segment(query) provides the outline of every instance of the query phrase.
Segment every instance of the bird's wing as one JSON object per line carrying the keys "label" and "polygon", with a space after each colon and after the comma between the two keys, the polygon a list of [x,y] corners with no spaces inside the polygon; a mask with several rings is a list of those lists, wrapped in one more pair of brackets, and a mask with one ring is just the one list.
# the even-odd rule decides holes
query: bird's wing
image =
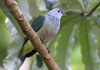
{"label": "bird's wing", "polygon": [[[46,18],[44,16],[41,16],[35,19],[31,25],[32,28],[34,29],[35,32],[37,32],[43,26],[44,20]],[[24,54],[24,51],[25,51],[25,53],[30,53],[32,51],[32,49],[31,50],[26,51],[28,47],[29,48],[28,44],[30,45],[28,41],[28,38],[26,37],[24,39],[22,48],[23,48],[23,53],[22,54]],[[33,50],[34,50],[34,47]],[[26,45],[24,46],[24,45]],[[28,43],[27,42],[28,42]],[[24,48],[23,47],[24,47]],[[31,48],[31,47],[30,47]],[[26,55],[26,54],[25,54]]]}
{"label": "bird's wing", "polygon": [[[41,17],[36,18],[31,25],[31,26],[34,30],[36,33],[43,25],[43,24],[45,17],[43,16],[39,16]],[[28,40],[28,38],[26,37],[24,37],[23,46]]]}
{"label": "bird's wing", "polygon": [[[17,56],[18,58],[22,56],[22,53],[23,55],[24,53],[23,57],[25,54],[26,56],[28,52],[28,54],[32,52],[32,49],[29,51],[30,50],[26,51],[28,47],[29,49],[29,46],[26,45],[30,44],[28,42],[28,38],[25,36],[24,38],[22,47]],[[43,16],[39,16],[41,17],[36,18],[31,25],[35,32],[37,32],[43,25],[45,17]],[[30,47],[30,48],[31,48],[32,47]],[[34,49],[33,48],[33,50],[34,50]]]}
{"label": "bird's wing", "polygon": [[31,25],[35,32],[37,32],[43,25],[45,17],[43,16],[41,16],[37,18],[33,21],[32,25]]}

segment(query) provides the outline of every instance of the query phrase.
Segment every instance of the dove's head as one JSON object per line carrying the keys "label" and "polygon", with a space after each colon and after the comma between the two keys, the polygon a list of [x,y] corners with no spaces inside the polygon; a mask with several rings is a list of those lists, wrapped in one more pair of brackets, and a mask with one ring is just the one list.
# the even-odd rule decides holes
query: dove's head
{"label": "dove's head", "polygon": [[54,8],[56,9],[52,9],[52,10],[48,12],[48,14],[60,19],[62,16],[66,16],[66,15],[62,9],[60,8]]}

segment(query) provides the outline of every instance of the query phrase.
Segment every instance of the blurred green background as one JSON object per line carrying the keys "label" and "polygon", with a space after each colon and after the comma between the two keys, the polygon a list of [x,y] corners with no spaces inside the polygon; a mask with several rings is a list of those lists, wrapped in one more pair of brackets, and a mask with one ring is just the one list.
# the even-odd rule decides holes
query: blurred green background
{"label": "blurred green background", "polygon": [[0,64],[2,64],[2,61],[7,54],[6,51],[7,53],[7,46],[10,39],[9,36],[9,31],[6,29],[5,24],[5,20],[6,16],[5,15],[0,8]]}
{"label": "blurred green background", "polygon": [[3,62],[2,60],[6,57],[7,53],[7,49],[8,45],[10,43],[9,40],[10,42],[10,37],[11,37],[9,32],[6,28],[5,23],[6,16],[0,8],[0,66],[2,66]]}
{"label": "blurred green background", "polygon": [[[94,1],[90,0],[66,0],[66,3],[65,0],[60,0],[62,1],[61,4],[62,6],[59,7],[66,9],[66,7],[69,11],[69,12],[65,10],[66,11],[68,16],[67,21],[68,19],[71,20],[70,18],[73,18],[69,16],[71,15],[72,17],[73,15],[77,18],[79,17],[81,18],[80,20],[82,20],[82,16],[83,18],[85,15],[83,14],[88,14],[86,13],[90,11],[90,9],[92,9],[95,5],[96,4],[98,3],[96,2],[100,0],[92,0]],[[82,54],[82,51],[84,50],[80,49],[83,47],[87,48],[85,46],[81,46],[79,42],[79,35],[78,37],[79,32],[79,28],[81,25],[82,23],[80,22],[82,21],[78,21],[78,24],[74,24],[76,25],[75,37],[74,35],[75,41],[72,47],[72,50],[70,50],[71,54],[71,56],[70,53],[67,53],[70,55],[69,58],[70,59],[71,57],[71,66],[72,70],[85,70],[85,66],[83,65],[87,65],[86,64],[82,62],[82,57],[84,54],[84,53]],[[9,47],[8,45],[12,42],[13,38],[10,33],[11,32],[7,30],[5,24],[6,15],[5,15],[1,9],[0,10],[0,70],[4,69],[3,68],[3,60],[7,55],[7,48]],[[38,0],[37,1],[41,2],[40,3],[37,2],[37,3],[36,2],[36,0],[32,1],[33,0],[28,0],[29,4],[29,9],[31,17],[42,15],[48,11],[40,11],[38,8],[36,4],[37,4],[41,4],[43,2]],[[98,50],[99,55],[100,53],[100,24],[96,25],[95,22],[86,16],[85,18],[87,19],[85,20],[89,20],[89,23],[93,23],[91,25],[93,24],[94,26],[92,30],[92,31],[95,35],[96,36],[96,40],[98,40],[98,47],[97,49],[93,48],[96,50]],[[92,16],[96,15],[96,17],[100,17],[100,12],[98,13],[96,12],[100,11],[100,7],[99,6],[99,10],[96,11]],[[23,5],[22,7],[20,2],[21,0],[15,0],[19,2],[17,3],[20,3],[19,6],[20,4],[20,9],[22,10],[26,7]],[[65,16],[65,20],[63,19],[65,22],[62,21],[64,24],[66,21],[66,26],[67,24],[66,18]],[[96,62],[94,61],[90,61],[94,63]],[[80,7],[80,3],[81,5],[83,7]],[[90,64],[90,68],[91,66],[93,64]],[[62,27],[64,26],[61,23]],[[14,46],[16,45],[17,46],[16,42]],[[83,38],[85,39],[85,35]],[[87,58],[85,59],[88,59],[88,55]],[[67,7],[65,6],[66,4],[67,6]],[[89,7],[86,6],[90,5],[89,6]],[[65,46],[68,47],[68,45]],[[88,52],[86,51],[84,51],[84,52]],[[91,59],[93,59],[92,56]],[[84,1],[83,3],[81,2]],[[63,6],[62,4],[63,1]],[[91,47],[90,45],[89,48]],[[27,5],[26,3],[25,5]],[[85,7],[85,9],[83,8]],[[23,12],[25,12],[24,10]],[[97,47],[96,45],[95,47]],[[89,50],[91,50],[90,48]],[[95,70],[94,68],[93,70]],[[84,7],[83,6],[84,4]],[[70,22],[69,23],[70,25]],[[69,30],[70,32],[70,29]],[[52,52],[51,53],[52,55]],[[100,58],[100,55],[99,56]],[[94,66],[95,68],[95,65]]]}

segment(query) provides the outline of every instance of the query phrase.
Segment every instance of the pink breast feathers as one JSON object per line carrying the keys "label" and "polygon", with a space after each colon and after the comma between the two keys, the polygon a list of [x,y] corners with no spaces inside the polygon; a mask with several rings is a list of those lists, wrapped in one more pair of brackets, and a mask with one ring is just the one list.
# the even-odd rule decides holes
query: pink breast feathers
{"label": "pink breast feathers", "polygon": [[46,36],[49,36],[47,37],[52,38],[55,34],[51,32],[48,32],[46,29]]}
{"label": "pink breast feathers", "polygon": [[50,32],[46,30],[45,33],[43,40],[45,42],[46,42],[50,39],[56,35],[52,32]]}

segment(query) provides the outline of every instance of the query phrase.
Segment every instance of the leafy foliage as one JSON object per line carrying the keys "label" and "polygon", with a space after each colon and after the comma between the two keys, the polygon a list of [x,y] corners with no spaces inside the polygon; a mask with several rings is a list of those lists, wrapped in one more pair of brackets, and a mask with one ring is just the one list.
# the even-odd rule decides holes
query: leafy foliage
{"label": "leafy foliage", "polygon": [[[85,67],[84,69],[87,70],[100,70],[100,37],[100,33],[96,33],[96,31],[94,31],[94,27],[98,28],[98,32],[100,29],[100,9],[99,4],[100,6],[100,1],[98,0],[59,0],[51,6],[52,8],[59,7],[65,10],[65,12],[67,16],[62,18],[61,21],[61,27],[58,33],[51,43],[48,47],[50,49],[51,53],[51,54],[58,65],[61,69],[62,70],[71,70],[71,65],[70,67],[71,61],[71,59],[70,59],[72,47],[75,47],[75,43],[77,42],[77,44],[81,46],[81,49],[82,61]],[[21,31],[15,20],[9,12],[5,5],[3,5],[1,0],[0,1],[0,6],[1,8],[4,12],[8,18],[7,17],[6,27],[10,30],[11,34],[15,37],[14,41],[9,45],[8,52],[8,56],[4,64],[5,68],[6,68],[9,70],[9,66],[12,66],[14,61],[14,59],[20,48],[22,43],[22,40],[24,36]],[[46,6],[48,2],[45,2],[40,0],[36,0],[36,5],[33,5],[38,7],[34,9],[36,16],[43,15],[44,13],[46,12],[43,12],[48,10],[46,7]],[[27,0],[17,0],[18,3],[20,8],[28,20],[31,20],[31,17],[28,9],[29,9],[28,5]],[[33,58],[31,58],[30,63],[31,64],[29,69],[33,70],[37,69],[42,70],[47,70],[47,67],[43,64],[44,65],[40,68],[39,69],[36,65],[36,57],[35,54]],[[7,64],[9,63],[12,64],[12,65]],[[50,0],[45,0],[48,1]]]}
{"label": "leafy foliage", "polygon": [[[80,23],[81,23],[80,26],[79,31],[80,29],[79,34],[79,41],[81,46],[81,50],[83,57],[82,55],[83,59],[82,58],[84,65],[85,63],[85,70],[98,70],[99,68],[99,63],[98,52],[96,51],[97,47],[97,41],[94,35],[91,31],[92,27],[91,23],[85,18],[83,17]],[[89,24],[86,24],[87,23]]]}
{"label": "leafy foliage", "polygon": [[2,66],[3,62],[2,60],[6,57],[6,53],[7,47],[6,49],[8,42],[9,44],[9,38],[10,40],[9,36],[9,32],[5,29],[4,20],[5,22],[5,17],[6,17],[1,9],[0,10],[0,16],[3,18],[0,18],[0,66]]}

